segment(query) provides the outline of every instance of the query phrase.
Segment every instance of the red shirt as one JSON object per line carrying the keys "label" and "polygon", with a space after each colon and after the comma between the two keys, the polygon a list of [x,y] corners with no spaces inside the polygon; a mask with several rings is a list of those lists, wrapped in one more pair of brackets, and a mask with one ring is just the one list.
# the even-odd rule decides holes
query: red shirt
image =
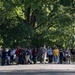
{"label": "red shirt", "polygon": [[20,50],[18,47],[16,51],[16,56],[19,56]]}

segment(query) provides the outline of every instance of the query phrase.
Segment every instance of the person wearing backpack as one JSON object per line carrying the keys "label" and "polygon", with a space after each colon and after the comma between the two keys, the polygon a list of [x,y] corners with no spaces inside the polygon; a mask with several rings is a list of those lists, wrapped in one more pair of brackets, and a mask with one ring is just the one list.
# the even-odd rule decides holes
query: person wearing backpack
{"label": "person wearing backpack", "polygon": [[30,60],[32,54],[30,49],[28,48],[27,47],[25,56],[26,60],[26,64],[32,64],[31,58]]}

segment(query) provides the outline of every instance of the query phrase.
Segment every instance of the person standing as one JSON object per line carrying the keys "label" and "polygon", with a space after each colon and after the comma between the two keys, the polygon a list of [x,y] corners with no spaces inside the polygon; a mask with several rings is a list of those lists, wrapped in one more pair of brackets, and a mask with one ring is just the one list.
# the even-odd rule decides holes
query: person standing
{"label": "person standing", "polygon": [[37,53],[37,48],[35,47],[32,51],[32,58],[35,65],[37,62],[37,57],[38,51]]}
{"label": "person standing", "polygon": [[48,47],[47,54],[48,59],[48,63],[52,63],[53,51],[50,47]]}
{"label": "person standing", "polygon": [[71,57],[69,48],[68,47],[65,51],[65,52],[66,64],[70,64],[70,57]]}
{"label": "person standing", "polygon": [[38,52],[38,57],[40,61],[40,63],[43,63],[43,47],[41,47]]}
{"label": "person standing", "polygon": [[11,53],[11,49],[9,49],[8,52],[8,58],[7,65],[10,65],[10,61]]}
{"label": "person standing", "polygon": [[54,62],[57,63],[59,63],[59,49],[56,47],[53,51],[54,58]]}
{"label": "person standing", "polygon": [[27,64],[32,64],[31,58],[30,60],[32,54],[30,48],[27,48],[26,51],[25,55],[26,63]]}
{"label": "person standing", "polygon": [[0,50],[0,63],[1,65],[1,60],[2,52],[0,48]]}
{"label": "person standing", "polygon": [[24,49],[22,48],[20,49],[19,60],[19,64],[24,64]]}
{"label": "person standing", "polygon": [[63,54],[64,52],[62,48],[61,48],[59,52],[60,53],[59,56],[60,64],[62,64],[63,60]]}
{"label": "person standing", "polygon": [[46,62],[47,56],[46,58],[47,54],[47,49],[45,45],[44,44],[43,51],[42,57],[43,59],[43,64],[47,63]]}
{"label": "person standing", "polygon": [[5,48],[2,48],[2,52],[1,61],[1,65],[5,65],[6,56],[6,52]]}
{"label": "person standing", "polygon": [[74,63],[75,61],[75,47],[71,49],[71,62]]}
{"label": "person standing", "polygon": [[15,55],[16,53],[16,64],[19,64],[19,59],[20,49],[22,48],[18,47],[16,50]]}

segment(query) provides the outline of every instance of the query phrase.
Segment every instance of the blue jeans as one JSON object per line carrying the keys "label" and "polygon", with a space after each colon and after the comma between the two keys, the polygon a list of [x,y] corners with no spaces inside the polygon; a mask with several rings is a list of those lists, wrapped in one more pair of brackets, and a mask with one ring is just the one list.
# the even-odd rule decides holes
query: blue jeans
{"label": "blue jeans", "polygon": [[57,59],[59,59],[58,56],[54,56],[54,62],[57,63],[58,63],[59,60]]}

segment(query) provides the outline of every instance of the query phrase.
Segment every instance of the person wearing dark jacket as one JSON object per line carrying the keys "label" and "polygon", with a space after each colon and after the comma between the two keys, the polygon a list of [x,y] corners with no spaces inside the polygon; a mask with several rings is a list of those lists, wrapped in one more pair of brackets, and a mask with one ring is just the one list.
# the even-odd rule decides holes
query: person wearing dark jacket
{"label": "person wearing dark jacket", "polygon": [[75,61],[75,47],[71,49],[71,62],[74,63]]}
{"label": "person wearing dark jacket", "polygon": [[1,65],[5,65],[6,55],[6,53],[5,48],[2,48],[2,52],[1,61]]}
{"label": "person wearing dark jacket", "polygon": [[63,52],[64,52],[62,48],[61,48],[59,52],[60,53],[59,56],[60,64],[62,64],[63,60]]}
{"label": "person wearing dark jacket", "polygon": [[38,63],[37,62],[37,48],[34,48],[32,51],[32,55],[34,64]]}

